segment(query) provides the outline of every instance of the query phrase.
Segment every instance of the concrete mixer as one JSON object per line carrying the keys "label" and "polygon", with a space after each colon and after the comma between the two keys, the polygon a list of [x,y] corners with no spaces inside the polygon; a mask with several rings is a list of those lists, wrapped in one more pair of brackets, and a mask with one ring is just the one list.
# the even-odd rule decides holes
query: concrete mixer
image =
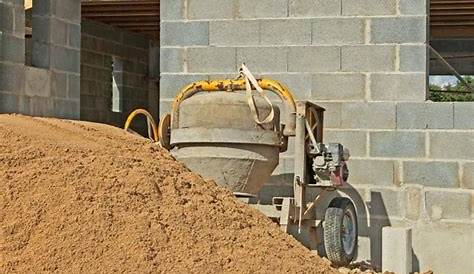
{"label": "concrete mixer", "polygon": [[[180,91],[174,100],[171,113],[162,117],[157,127],[152,118],[145,110],[134,111],[127,120],[126,128],[128,128],[134,116],[141,113],[148,116],[150,134],[178,160],[182,162],[191,170],[234,192],[237,198],[256,208],[280,225],[281,229],[291,234],[312,250],[318,250],[318,246],[323,246],[323,253],[336,265],[344,265],[353,261],[357,248],[357,217],[355,208],[350,198],[338,192],[338,188],[346,183],[348,175],[346,162],[349,158],[348,150],[338,143],[323,144],[323,134],[324,108],[307,101],[295,101],[291,92],[281,83],[267,79],[255,79],[244,65],[239,79],[231,80],[198,81],[187,86]],[[259,204],[258,193],[279,163],[279,154],[287,150],[289,138],[294,138],[294,172],[293,181],[288,183],[293,185],[293,195],[288,197],[273,197],[271,204]],[[278,97],[283,106],[282,110],[272,104],[265,91],[270,91]]]}

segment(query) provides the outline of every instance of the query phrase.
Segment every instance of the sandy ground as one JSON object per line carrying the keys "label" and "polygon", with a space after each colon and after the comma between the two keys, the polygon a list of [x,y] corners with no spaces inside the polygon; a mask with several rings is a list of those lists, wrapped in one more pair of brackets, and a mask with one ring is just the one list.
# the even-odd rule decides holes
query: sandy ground
{"label": "sandy ground", "polygon": [[190,172],[163,150],[145,140],[113,127],[90,123],[28,117],[17,115],[0,115],[0,273],[30,273],[47,272],[70,273],[111,273],[115,272],[152,273],[304,273],[337,273],[326,261],[314,255],[257,211],[235,200],[231,193]]}

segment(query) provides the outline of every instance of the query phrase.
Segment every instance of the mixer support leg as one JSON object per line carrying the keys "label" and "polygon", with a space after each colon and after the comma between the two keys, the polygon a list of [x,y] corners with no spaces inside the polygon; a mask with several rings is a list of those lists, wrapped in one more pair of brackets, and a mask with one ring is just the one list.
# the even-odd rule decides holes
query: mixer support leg
{"label": "mixer support leg", "polygon": [[288,225],[292,222],[294,211],[294,199],[289,197],[283,199],[281,211],[280,220],[279,225],[280,223],[280,229],[285,232],[288,233]]}

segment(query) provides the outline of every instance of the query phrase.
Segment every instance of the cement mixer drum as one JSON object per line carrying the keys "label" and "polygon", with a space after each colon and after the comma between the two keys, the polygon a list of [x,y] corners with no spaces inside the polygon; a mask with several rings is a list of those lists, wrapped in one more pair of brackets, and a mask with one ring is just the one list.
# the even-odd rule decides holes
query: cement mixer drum
{"label": "cement mixer drum", "polygon": [[[257,194],[278,164],[282,140],[280,130],[279,108],[274,107],[275,115],[273,121],[265,124],[259,124],[255,121],[248,103],[245,93],[233,92],[219,92],[200,93],[184,100],[180,105],[174,122],[174,126],[171,131],[171,139],[172,153],[175,158],[185,164],[190,170],[199,174],[205,178],[213,180],[218,184],[236,193],[253,195]],[[255,95],[255,104],[259,117],[266,117],[270,112],[272,107],[259,97]]]}

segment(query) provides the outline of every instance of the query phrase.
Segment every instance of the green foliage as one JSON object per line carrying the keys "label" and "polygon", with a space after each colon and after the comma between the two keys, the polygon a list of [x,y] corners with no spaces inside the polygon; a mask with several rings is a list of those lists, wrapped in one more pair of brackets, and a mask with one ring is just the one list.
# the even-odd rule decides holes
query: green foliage
{"label": "green foliage", "polygon": [[[463,93],[469,91],[468,89],[462,82],[458,80],[454,85],[449,84],[443,87],[433,84],[429,84],[429,94],[428,99],[434,101],[441,102],[464,101],[474,101],[474,94],[470,93]],[[474,76],[463,76],[464,80],[472,86],[474,86]]]}

